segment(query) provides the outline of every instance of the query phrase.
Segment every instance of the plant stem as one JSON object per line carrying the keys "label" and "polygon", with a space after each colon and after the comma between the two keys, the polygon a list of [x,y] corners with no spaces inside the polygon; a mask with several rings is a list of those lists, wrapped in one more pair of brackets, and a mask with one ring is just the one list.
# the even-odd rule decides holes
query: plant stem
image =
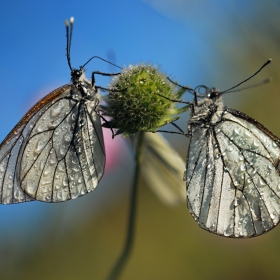
{"label": "plant stem", "polygon": [[131,253],[133,246],[134,237],[136,220],[137,200],[137,191],[139,182],[141,162],[142,162],[142,151],[144,139],[144,132],[140,131],[138,139],[136,148],[135,163],[135,168],[130,200],[130,209],[128,222],[127,235],[125,244],[122,252],[120,256],[114,266],[107,280],[114,280],[118,279],[126,264]]}

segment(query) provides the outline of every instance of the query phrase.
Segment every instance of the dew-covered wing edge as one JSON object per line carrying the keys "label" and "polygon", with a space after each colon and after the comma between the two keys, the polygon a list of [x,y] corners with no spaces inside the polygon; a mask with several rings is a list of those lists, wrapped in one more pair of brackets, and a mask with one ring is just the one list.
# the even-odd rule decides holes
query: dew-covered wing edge
{"label": "dew-covered wing edge", "polygon": [[[47,95],[35,104],[22,118],[18,123],[5,138],[0,145],[0,203],[5,204],[17,203],[30,201],[34,200],[24,193],[20,187],[17,174],[17,168],[20,161],[19,157],[19,153],[21,149],[24,145],[26,137],[28,134],[28,129],[26,129],[28,124],[32,118],[36,119],[38,111],[43,110],[50,102],[70,89],[71,84],[67,84],[53,91]],[[25,129],[27,131],[26,135],[24,137],[24,133]]]}
{"label": "dew-covered wing edge", "polygon": [[268,136],[280,147],[280,139],[269,130],[263,125],[256,120],[244,113],[237,110],[226,107],[225,110],[235,116],[242,119],[247,121],[255,126]]}

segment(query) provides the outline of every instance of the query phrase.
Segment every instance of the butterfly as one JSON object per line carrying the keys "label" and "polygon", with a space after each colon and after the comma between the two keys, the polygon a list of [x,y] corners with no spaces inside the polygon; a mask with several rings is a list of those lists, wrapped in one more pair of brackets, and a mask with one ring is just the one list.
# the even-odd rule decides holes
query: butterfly
{"label": "butterfly", "polygon": [[[279,223],[280,215],[280,174],[279,169],[280,165],[280,139],[254,119],[245,114],[234,109],[224,107],[222,99],[223,94],[240,85],[241,83],[227,91],[221,92],[215,88],[209,88],[202,86],[206,91],[206,96],[201,100],[197,102],[197,94],[194,90],[195,98],[191,105],[191,115],[188,125],[188,130],[190,137],[186,168],[184,175],[187,188],[187,205],[190,212],[200,227],[212,233],[228,237],[252,237],[260,235],[272,229]],[[272,60],[268,60],[251,78]]]}
{"label": "butterfly", "polygon": [[71,83],[63,86],[50,93],[42,99],[29,110],[3,141],[0,145],[0,203],[7,204],[37,200],[47,202],[60,202],[76,198],[94,190],[97,186],[103,175],[105,164],[105,150],[100,115],[98,109],[100,98],[93,74],[91,82],[85,78],[85,72],[84,67],[91,59],[79,69],[72,68],[70,61],[70,49],[74,18],[70,18],[70,33],[68,21],[66,21],[67,49],[67,58],[71,73]]}

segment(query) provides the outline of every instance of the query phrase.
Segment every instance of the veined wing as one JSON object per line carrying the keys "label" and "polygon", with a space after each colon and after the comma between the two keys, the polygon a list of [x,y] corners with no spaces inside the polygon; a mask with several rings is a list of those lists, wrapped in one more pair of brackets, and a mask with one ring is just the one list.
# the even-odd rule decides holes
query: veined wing
{"label": "veined wing", "polygon": [[51,101],[56,99],[63,95],[67,90],[69,91],[71,85],[66,85],[62,87],[57,89],[46,96],[33,106],[24,116],[14,128],[7,136],[0,145],[0,203],[6,204],[23,202],[33,200],[28,196],[21,190],[20,186],[16,172],[17,167],[20,162],[19,153],[25,142],[28,137],[30,131],[40,117],[43,112],[51,105]]}
{"label": "veined wing", "polygon": [[96,110],[99,102],[98,98],[84,102],[80,97],[74,98],[67,96],[57,99],[42,115],[30,133],[25,145],[21,152],[21,162],[19,172],[19,178],[21,186],[25,193],[37,200],[48,202],[60,202],[79,197],[95,189],[103,174],[105,163],[105,152],[100,118]]}
{"label": "veined wing", "polygon": [[[60,94],[53,98],[44,106],[34,113],[33,117],[28,119],[21,133],[23,141],[16,154],[17,158],[13,175],[15,188],[20,187],[23,195],[25,194],[34,199],[49,202],[59,202],[78,197],[92,191],[97,185],[103,174],[105,162],[105,153],[102,130],[99,116],[96,110],[99,100],[97,99],[84,101],[78,96],[70,96],[71,84],[64,87],[60,88]],[[13,196],[5,203],[14,203],[14,197]]]}
{"label": "veined wing", "polygon": [[[232,109],[228,109],[223,115],[221,121],[211,128],[202,130],[198,128],[192,132],[197,141],[191,141],[187,171],[187,194],[188,206],[192,214],[202,228],[223,236],[236,237],[253,237],[267,232],[279,223],[280,215],[280,181],[278,168],[280,151],[278,138],[260,124],[251,118]],[[204,142],[199,146],[192,146],[198,144],[199,139]]]}

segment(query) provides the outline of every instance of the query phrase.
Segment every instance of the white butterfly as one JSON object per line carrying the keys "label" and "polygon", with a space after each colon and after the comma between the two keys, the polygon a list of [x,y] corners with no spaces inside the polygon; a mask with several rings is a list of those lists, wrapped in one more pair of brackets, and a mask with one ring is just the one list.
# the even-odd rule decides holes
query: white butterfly
{"label": "white butterfly", "polygon": [[70,50],[73,22],[73,17],[70,21],[71,29],[69,34],[68,23],[66,21],[67,35],[67,57],[69,66],[71,70],[71,83],[57,89],[46,96],[30,109],[4,140],[0,145],[0,203],[6,204],[23,202],[35,199],[46,202],[60,202],[79,197],[95,189],[103,174],[105,163],[105,150],[101,123],[98,108],[100,100],[98,92],[98,87],[94,85],[94,76],[92,83],[85,78],[83,65],[79,70],[71,68],[70,57]]}
{"label": "white butterfly", "polygon": [[[188,153],[185,177],[187,188],[187,205],[193,217],[202,228],[216,234],[231,237],[252,237],[260,235],[272,229],[279,223],[280,215],[280,178],[279,174],[280,148],[280,140],[272,133],[262,125],[250,117],[236,110],[224,107],[222,100],[222,93],[214,88],[207,90],[207,96],[198,102],[193,103],[191,117],[188,124],[188,129],[191,136]],[[260,70],[270,62],[269,60]]]}

